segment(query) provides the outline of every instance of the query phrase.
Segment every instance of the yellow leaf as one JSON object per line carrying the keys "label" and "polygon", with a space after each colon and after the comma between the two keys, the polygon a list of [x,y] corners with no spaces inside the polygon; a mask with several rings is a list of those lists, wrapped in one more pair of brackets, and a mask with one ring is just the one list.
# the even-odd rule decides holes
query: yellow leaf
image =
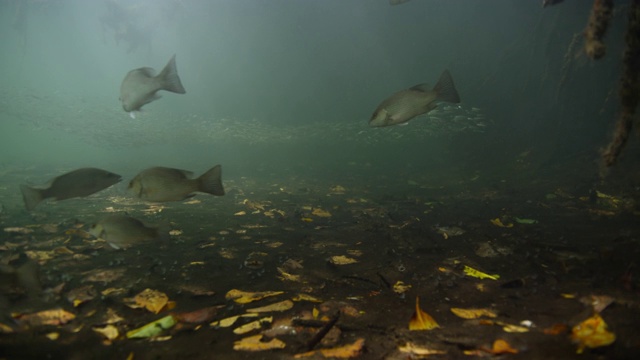
{"label": "yellow leaf", "polygon": [[299,294],[292,298],[292,300],[297,302],[300,301],[320,302],[322,302],[323,301],[319,299],[310,295],[302,293]]}
{"label": "yellow leaf", "polygon": [[234,334],[244,334],[254,330],[260,329],[264,326],[262,325],[267,323],[269,324],[273,322],[273,317],[267,317],[260,319],[243,325],[233,330]]}
{"label": "yellow leaf", "polygon": [[238,318],[243,317],[257,317],[260,315],[257,313],[249,313],[251,314],[246,314],[233,316],[217,321],[210,323],[210,326],[217,327],[215,326],[226,327],[224,328],[229,327],[233,325],[237,320]]}
{"label": "yellow leaf", "polygon": [[356,357],[360,355],[365,341],[363,338],[359,338],[352,344],[347,345],[340,347],[329,349],[322,349],[294,355],[294,358],[312,357],[319,353],[326,358],[352,358]]}
{"label": "yellow leaf", "polygon": [[464,273],[468,275],[476,278],[483,279],[487,278],[489,279],[496,280],[500,278],[500,276],[495,274],[494,275],[490,275],[479,271],[470,267],[465,265],[464,269]]}
{"label": "yellow leaf", "polygon": [[614,342],[616,338],[615,334],[607,330],[607,325],[600,315],[596,312],[592,317],[573,327],[571,337],[574,342],[578,344],[577,354],[579,354],[583,352],[586,347],[593,348],[610,345]]}
{"label": "yellow leaf", "polygon": [[313,222],[313,219],[308,217],[302,217],[301,220],[305,222]]}
{"label": "yellow leaf", "polygon": [[431,330],[439,327],[438,323],[428,314],[420,309],[419,304],[419,299],[420,298],[416,297],[416,307],[415,312],[412,317],[409,324],[409,330]]}
{"label": "yellow leaf", "polygon": [[240,211],[233,214],[236,216],[242,216],[246,215],[246,211]]}
{"label": "yellow leaf", "polygon": [[277,267],[277,270],[281,276],[278,276],[279,279],[284,280],[299,282],[301,281],[301,276],[299,275],[294,275],[287,272],[282,268],[281,267]]}
{"label": "yellow leaf", "polygon": [[279,311],[284,311],[288,310],[292,308],[294,304],[291,300],[285,300],[280,302],[258,308],[248,309],[247,312],[252,313],[268,312]]}
{"label": "yellow leaf", "polygon": [[135,308],[145,308],[153,313],[157,314],[167,306],[169,302],[168,296],[161,292],[147,288],[143,291],[138,294],[133,298],[128,298],[124,299],[125,303],[130,307]]}
{"label": "yellow leaf", "polygon": [[491,310],[487,309],[470,309],[454,308],[450,308],[451,312],[457,316],[466,319],[475,319],[484,316],[494,318],[497,316],[496,313]]}
{"label": "yellow leaf", "polygon": [[52,332],[45,335],[48,339],[54,341],[58,339],[60,335],[58,332]]}
{"label": "yellow leaf", "polygon": [[504,323],[500,322],[497,322],[497,324],[503,326],[503,330],[506,332],[511,333],[521,333],[528,332],[529,328],[527,327],[509,324]]}
{"label": "yellow leaf", "polygon": [[357,263],[358,261],[352,258],[351,258],[344,256],[333,256],[330,258],[330,262],[336,265],[343,265]]}
{"label": "yellow leaf", "polygon": [[320,313],[318,309],[314,306],[314,307],[312,311],[312,315],[314,319],[317,319]]}
{"label": "yellow leaf", "polygon": [[52,310],[48,310],[30,314],[18,314],[13,316],[17,321],[21,323],[25,323],[31,326],[36,326],[51,325],[56,326],[65,324],[74,319],[75,315],[62,309],[56,309]]}
{"label": "yellow leaf", "polygon": [[119,336],[119,332],[117,328],[113,325],[107,325],[103,327],[93,327],[93,331],[94,331],[102,335],[107,339],[110,340],[114,340]]}
{"label": "yellow leaf", "polygon": [[497,226],[506,228],[510,228],[514,226],[513,223],[504,224],[501,220],[500,218],[496,218],[490,220],[492,224],[496,225]]}
{"label": "yellow leaf", "polygon": [[252,336],[242,339],[238,341],[234,342],[234,350],[239,351],[261,351],[275,349],[279,349],[283,348],[287,345],[280,340],[275,338],[271,339],[269,342],[261,341],[263,335],[259,334],[259,335]]}
{"label": "yellow leaf", "polygon": [[505,354],[506,353],[517,354],[519,350],[512,348],[508,342],[504,340],[500,339],[499,339],[495,341],[491,350],[491,353],[495,355]]}
{"label": "yellow leaf", "polygon": [[229,300],[233,300],[237,303],[244,304],[260,300],[267,297],[275,296],[285,293],[282,291],[276,291],[254,292],[247,292],[235,289],[233,289],[226,293],[225,299]]}
{"label": "yellow leaf", "polygon": [[393,291],[399,294],[401,294],[408,291],[413,286],[406,284],[405,284],[401,281],[397,281],[393,286]]}
{"label": "yellow leaf", "polygon": [[412,343],[408,342],[407,344],[403,346],[399,346],[398,349],[400,352],[407,353],[420,356],[424,356],[441,354],[445,354],[447,352],[440,350],[434,350],[417,346]]}
{"label": "yellow leaf", "polygon": [[331,217],[332,215],[328,211],[318,208],[314,208],[312,212],[312,215],[319,217]]}

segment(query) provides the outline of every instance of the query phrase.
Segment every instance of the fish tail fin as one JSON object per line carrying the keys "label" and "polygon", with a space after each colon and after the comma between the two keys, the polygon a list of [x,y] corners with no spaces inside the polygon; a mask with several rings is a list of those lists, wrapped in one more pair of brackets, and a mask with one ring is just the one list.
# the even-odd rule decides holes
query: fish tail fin
{"label": "fish tail fin", "polygon": [[456,89],[451,75],[448,70],[444,70],[438,82],[433,89],[437,95],[436,101],[441,101],[453,103],[459,103],[460,99],[459,95]]}
{"label": "fish tail fin", "polygon": [[162,71],[158,76],[162,83],[162,89],[172,92],[181,94],[185,94],[187,92],[184,88],[178,75],[176,63],[174,54],[168,63]]}
{"label": "fish tail fin", "polygon": [[22,193],[26,208],[30,211],[34,209],[39,203],[43,201],[42,191],[38,189],[32,188],[26,185],[20,185],[20,189]]}
{"label": "fish tail fin", "polygon": [[208,193],[214,195],[221,196],[225,194],[225,193],[221,179],[221,165],[216,165],[198,178],[198,191]]}

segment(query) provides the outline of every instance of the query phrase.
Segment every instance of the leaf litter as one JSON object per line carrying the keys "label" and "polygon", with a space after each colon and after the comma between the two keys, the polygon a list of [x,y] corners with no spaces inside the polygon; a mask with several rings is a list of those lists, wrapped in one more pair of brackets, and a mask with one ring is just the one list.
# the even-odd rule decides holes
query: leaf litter
{"label": "leaf litter", "polygon": [[[302,222],[292,222],[284,227],[299,226],[310,234],[298,246],[285,239],[277,221],[299,219],[295,208],[274,198],[269,200],[245,201],[245,216],[228,215],[237,219],[254,217],[250,223],[226,226],[205,235],[203,239],[213,238],[203,250],[211,248],[214,258],[194,256],[183,264],[198,263],[198,268],[215,269],[216,263],[230,264],[247,258],[246,248],[230,242],[236,239],[251,242],[264,263],[257,274],[248,268],[237,273],[238,277],[253,276],[252,281],[270,278],[272,290],[259,281],[255,283],[247,278],[234,284],[246,291],[234,290],[231,281],[224,287],[202,281],[195,291],[184,289],[170,296],[152,288],[162,289],[163,283],[135,286],[136,281],[146,284],[145,277],[162,275],[173,264],[156,258],[150,267],[142,268],[122,260],[118,252],[104,253],[103,243],[87,240],[84,230],[53,223],[5,233],[14,236],[48,235],[51,242],[36,250],[25,242],[6,242],[0,245],[3,251],[25,250],[28,256],[49,269],[81,268],[76,278],[66,279],[69,290],[58,293],[70,311],[57,308],[48,311],[16,313],[13,318],[22,328],[0,322],[1,332],[26,332],[25,328],[53,327],[57,330],[46,332],[53,342],[63,340],[72,329],[97,332],[106,342],[124,344],[135,339],[178,341],[171,336],[186,328],[194,332],[215,331],[229,339],[225,348],[240,351],[274,351],[278,354],[340,358],[360,357],[365,349],[370,352],[386,343],[354,338],[361,334],[377,339],[373,334],[364,330],[371,324],[388,328],[401,324],[406,330],[406,319],[413,310],[411,330],[427,329],[448,341],[432,345],[401,332],[395,334],[406,342],[396,350],[415,356],[443,355],[460,353],[459,348],[449,345],[459,340],[445,333],[463,322],[475,352],[492,355],[515,354],[523,350],[502,339],[479,335],[479,327],[493,325],[496,331],[511,334],[526,343],[527,333],[538,332],[550,337],[570,333],[568,341],[575,343],[577,352],[587,352],[594,348],[606,348],[616,341],[616,336],[599,313],[622,310],[618,305],[607,311],[615,300],[612,296],[567,290],[596,314],[572,327],[567,326],[575,314],[570,310],[555,315],[567,323],[548,323],[538,328],[530,322],[511,319],[501,316],[509,304],[487,302],[487,297],[500,296],[513,291],[503,285],[526,287],[536,283],[534,272],[510,272],[500,264],[503,259],[519,259],[517,243],[525,228],[544,228],[548,221],[534,212],[526,212],[531,218],[503,215],[485,229],[487,234],[501,234],[486,242],[484,247],[471,246],[460,251],[455,262],[441,261],[446,265],[430,267],[429,262],[420,262],[421,272],[411,278],[375,259],[379,255],[354,228],[343,224],[344,236],[336,236],[332,228],[308,227]],[[300,210],[316,224],[324,225],[323,221],[339,222],[343,214],[352,214],[362,228],[385,229],[389,238],[424,230],[414,215],[392,222],[384,218],[390,210],[371,206],[375,201],[364,194],[352,194],[353,187],[328,192],[336,201],[321,202]],[[417,295],[428,296],[430,292],[454,294],[454,290],[426,289],[423,275],[438,277],[437,282],[446,289],[465,290],[478,297],[477,304],[469,299],[458,307],[442,307],[443,303],[429,299],[430,310],[442,323],[442,327],[419,306]],[[302,335],[309,337],[329,322],[335,309],[344,314],[329,332],[336,334],[333,344],[305,352],[295,351]],[[412,266],[411,258],[435,257],[428,244],[406,241],[403,246],[389,245],[391,257],[402,257],[402,266]],[[325,268],[331,249],[348,248],[347,255],[359,258],[348,267],[336,266]],[[568,267],[556,267],[555,258],[541,254],[542,268],[563,271],[579,265],[572,257],[562,259]],[[456,218],[456,223],[464,227],[461,243],[478,236],[478,224],[468,225]],[[621,211],[622,203],[606,196],[598,196],[607,211]],[[338,297],[345,301],[320,303],[327,292],[341,287],[345,289]],[[369,303],[383,300],[396,306],[383,316]],[[81,261],[96,259],[109,253],[110,264],[103,263],[88,270]],[[124,307],[116,309],[102,307],[106,297],[110,304],[130,304],[146,309],[145,313]],[[447,245],[443,241],[457,235],[452,231],[430,240],[436,248]],[[233,330],[248,325],[246,333],[260,333],[239,339]],[[405,295],[416,295],[416,307],[402,306]],[[555,195],[563,201],[583,202],[577,196]],[[497,258],[502,260],[476,267],[482,258]],[[202,271],[180,268],[185,278]],[[418,213],[447,203],[445,199],[436,205],[425,205]],[[461,319],[441,316],[447,308]],[[77,263],[68,263],[66,259],[77,255]],[[166,282],[167,288],[176,290],[181,287]],[[278,196],[292,196],[293,188]],[[427,232],[433,233],[433,225],[425,224]],[[267,303],[271,297],[279,297],[275,303]],[[628,300],[620,299],[620,304],[634,304]],[[363,239],[366,245],[353,250]],[[255,301],[258,305],[250,308],[244,306]],[[476,268],[495,270],[487,274]],[[308,321],[297,325],[292,319]],[[266,316],[246,311],[271,313]],[[543,199],[553,206],[555,199]],[[340,206],[352,206],[346,213]],[[67,236],[56,240],[54,234]],[[594,208],[583,210],[593,214]],[[287,282],[276,282],[279,277]]]}

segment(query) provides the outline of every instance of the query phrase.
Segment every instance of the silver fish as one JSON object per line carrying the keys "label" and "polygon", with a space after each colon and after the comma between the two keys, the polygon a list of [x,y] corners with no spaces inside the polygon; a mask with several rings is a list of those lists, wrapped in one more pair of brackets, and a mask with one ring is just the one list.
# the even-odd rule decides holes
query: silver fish
{"label": "silver fish", "polygon": [[53,198],[57,200],[63,200],[78,197],[85,197],[107,188],[121,181],[121,176],[102,169],[92,168],[81,168],[59,176],[51,180],[48,187],[43,189],[35,188],[25,185],[21,185],[20,187],[27,210],[33,210],[39,203],[48,198]]}
{"label": "silver fish", "polygon": [[182,170],[163,167],[156,167],[147,169],[139,173],[129,184],[129,190],[133,192],[137,197],[144,200],[153,202],[180,201],[195,195],[194,192],[202,192],[214,195],[221,196],[225,194],[221,178],[221,166],[217,165],[196,179],[191,179],[193,172]]}
{"label": "silver fish", "polygon": [[429,88],[426,84],[420,84],[405,90],[399,91],[383,101],[377,108],[369,121],[369,125],[373,127],[383,127],[405,123],[419,115],[425,114],[437,107],[436,102],[444,101],[442,102],[460,103],[460,98],[456,89],[449,71],[445,70],[440,77],[438,82],[433,89]]}
{"label": "silver fish", "polygon": [[125,215],[116,214],[105,217],[90,227],[89,233],[108,242],[114,249],[125,249],[150,240],[158,239],[161,237],[157,228],[148,227],[139,220]]}
{"label": "silver fish", "polygon": [[178,75],[174,54],[168,63],[161,72],[157,76],[154,69],[147,67],[140,68],[129,71],[122,82],[120,90],[120,100],[125,111],[129,113],[135,119],[134,111],[139,111],[144,105],[161,98],[157,93],[160,89],[176,93],[182,94],[186,93]]}

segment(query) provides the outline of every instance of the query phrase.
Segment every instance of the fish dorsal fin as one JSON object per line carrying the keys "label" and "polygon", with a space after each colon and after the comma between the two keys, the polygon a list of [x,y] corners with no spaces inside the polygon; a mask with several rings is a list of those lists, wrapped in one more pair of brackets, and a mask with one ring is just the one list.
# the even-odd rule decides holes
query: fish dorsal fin
{"label": "fish dorsal fin", "polygon": [[422,84],[418,84],[410,88],[410,90],[424,92],[428,92],[432,90],[432,89],[428,84],[424,83]]}

